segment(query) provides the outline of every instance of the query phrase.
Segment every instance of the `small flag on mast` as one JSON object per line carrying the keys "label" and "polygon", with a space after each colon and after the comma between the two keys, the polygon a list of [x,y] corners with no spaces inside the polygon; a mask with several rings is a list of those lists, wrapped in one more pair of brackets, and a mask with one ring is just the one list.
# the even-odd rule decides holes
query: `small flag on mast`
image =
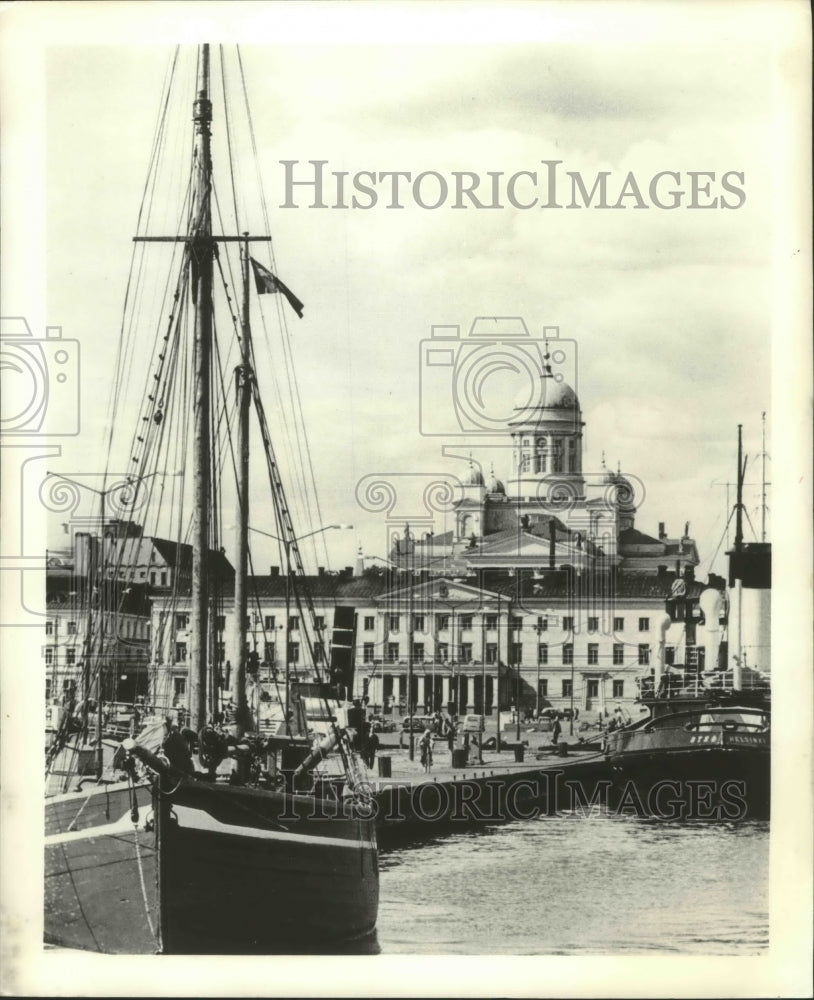
{"label": "small flag on mast", "polygon": [[269,270],[253,258],[250,258],[254,273],[257,293],[262,294],[269,293],[274,294],[278,292],[282,293],[299,317],[303,317],[303,304],[290,290],[286,285]]}

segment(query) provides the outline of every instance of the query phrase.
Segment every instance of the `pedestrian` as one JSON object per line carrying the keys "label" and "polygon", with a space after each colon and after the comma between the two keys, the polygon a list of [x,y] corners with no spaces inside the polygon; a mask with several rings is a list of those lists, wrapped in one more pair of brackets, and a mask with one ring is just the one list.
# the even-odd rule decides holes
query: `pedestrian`
{"label": "pedestrian", "polygon": [[456,735],[456,730],[454,725],[450,720],[447,730],[447,739],[448,747],[451,753],[455,749]]}
{"label": "pedestrian", "polygon": [[552,745],[557,745],[562,729],[560,722],[559,716],[558,714],[555,718],[552,731]]}
{"label": "pedestrian", "polygon": [[364,759],[368,769],[372,770],[374,765],[376,753],[380,744],[379,738],[374,729],[372,724],[368,724],[368,729],[366,738]]}
{"label": "pedestrian", "polygon": [[419,742],[419,746],[421,753],[421,763],[424,769],[425,773],[429,773],[432,766],[432,734],[429,728],[426,728]]}

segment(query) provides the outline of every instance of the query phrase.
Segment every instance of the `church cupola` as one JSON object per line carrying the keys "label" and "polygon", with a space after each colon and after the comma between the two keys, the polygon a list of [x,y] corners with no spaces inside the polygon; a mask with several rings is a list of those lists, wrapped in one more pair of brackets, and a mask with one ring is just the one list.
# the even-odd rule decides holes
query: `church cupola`
{"label": "church cupola", "polygon": [[584,491],[582,472],[582,422],[579,402],[574,390],[546,365],[544,373],[539,380],[539,385],[531,395],[527,388],[515,399],[514,414],[508,425],[513,447],[513,476],[509,484],[509,495],[523,499],[535,499],[544,497],[548,483],[569,483],[579,497]]}

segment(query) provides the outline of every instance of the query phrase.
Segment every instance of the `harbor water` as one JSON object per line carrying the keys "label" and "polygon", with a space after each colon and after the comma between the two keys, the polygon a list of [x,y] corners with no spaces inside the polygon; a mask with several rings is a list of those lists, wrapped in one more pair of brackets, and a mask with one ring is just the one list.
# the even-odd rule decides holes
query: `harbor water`
{"label": "harbor water", "polygon": [[443,835],[382,852],[378,943],[381,953],[574,955],[579,954],[643,954],[757,955],[768,949],[768,822],[716,823],[668,823],[623,816],[596,815],[547,817]]}

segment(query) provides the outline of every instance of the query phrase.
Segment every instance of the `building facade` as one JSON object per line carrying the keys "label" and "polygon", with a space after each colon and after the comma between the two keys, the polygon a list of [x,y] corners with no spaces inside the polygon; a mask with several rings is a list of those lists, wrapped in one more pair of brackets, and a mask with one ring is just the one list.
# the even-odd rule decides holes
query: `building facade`
{"label": "building facade", "polygon": [[[367,571],[356,577],[348,572],[302,578],[301,585],[311,591],[317,622],[316,630],[293,599],[282,574],[249,580],[252,608],[243,630],[250,663],[249,701],[270,706],[281,703],[286,667],[292,680],[315,680],[314,662],[325,677],[336,607],[352,608],[355,616],[355,697],[367,698],[371,710],[399,716],[442,709],[460,714],[476,712],[488,715],[517,708],[530,715],[551,708],[570,711],[593,723],[619,705],[634,713],[639,680],[648,674],[658,655],[667,663],[687,661],[707,641],[702,627],[687,645],[684,622],[665,620],[665,601],[676,579],[674,572],[653,575],[616,573],[601,586],[564,571],[536,576],[523,570],[482,578],[411,577],[406,571]],[[167,597],[154,597],[152,615],[152,697],[158,702],[184,708],[188,686],[188,608]],[[215,621],[215,654],[220,664],[220,685],[228,702],[232,679],[233,600],[226,593]],[[687,576],[681,578],[688,596],[696,599],[705,588]]]}

